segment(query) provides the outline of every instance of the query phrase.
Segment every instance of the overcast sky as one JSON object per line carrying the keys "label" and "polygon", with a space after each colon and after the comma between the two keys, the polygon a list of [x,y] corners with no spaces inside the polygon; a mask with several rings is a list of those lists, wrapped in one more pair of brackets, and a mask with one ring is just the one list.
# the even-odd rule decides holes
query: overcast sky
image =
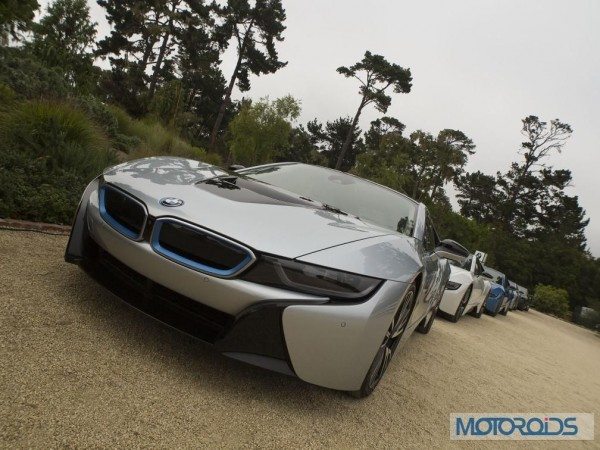
{"label": "overcast sky", "polygon": [[[520,141],[521,118],[532,113],[547,121],[556,117],[572,125],[574,133],[561,155],[553,156],[549,161],[554,167],[572,169],[573,186],[568,193],[578,196],[590,219],[587,236],[592,253],[600,258],[600,153],[598,149],[600,120],[600,0],[529,1],[521,0],[402,1],[394,0],[283,0],[287,15],[285,40],[278,45],[279,54],[289,65],[275,74],[251,79],[253,89],[245,95],[254,99],[269,95],[272,99],[289,93],[302,101],[301,123],[316,118],[323,121],[354,113],[359,101],[357,82],[337,74],[335,68],[359,61],[366,50],[383,55],[390,61],[412,69],[413,88],[410,94],[394,95],[388,113],[406,124],[407,130],[422,129],[435,133],[444,128],[460,129],[475,141],[477,153],[469,159],[467,170],[491,173],[506,171],[510,163],[516,159]],[[101,35],[109,30],[102,9],[92,0],[88,0]],[[360,121],[363,131],[380,114],[373,108],[364,111]],[[232,52],[227,52],[223,62],[224,75],[229,78],[234,63]]]}

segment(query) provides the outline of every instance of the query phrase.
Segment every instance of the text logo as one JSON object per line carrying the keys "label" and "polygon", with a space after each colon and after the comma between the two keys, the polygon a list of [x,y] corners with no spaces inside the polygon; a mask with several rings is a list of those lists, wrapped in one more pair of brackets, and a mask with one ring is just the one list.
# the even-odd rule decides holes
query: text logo
{"label": "text logo", "polygon": [[487,413],[483,414],[461,413],[452,413],[450,417],[450,438],[458,440],[594,440],[594,415],[586,413]]}

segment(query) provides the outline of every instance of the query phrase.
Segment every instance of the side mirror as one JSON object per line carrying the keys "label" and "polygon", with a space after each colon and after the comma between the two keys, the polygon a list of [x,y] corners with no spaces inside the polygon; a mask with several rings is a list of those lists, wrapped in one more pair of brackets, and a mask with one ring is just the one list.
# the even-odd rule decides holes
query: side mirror
{"label": "side mirror", "polygon": [[245,168],[245,166],[241,165],[231,165],[227,168],[231,171],[237,171]]}

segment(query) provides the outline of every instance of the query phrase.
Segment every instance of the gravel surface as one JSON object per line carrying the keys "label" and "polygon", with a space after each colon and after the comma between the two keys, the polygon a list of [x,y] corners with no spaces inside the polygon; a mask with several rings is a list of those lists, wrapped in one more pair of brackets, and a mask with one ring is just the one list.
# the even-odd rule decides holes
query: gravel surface
{"label": "gravel surface", "polygon": [[[438,318],[429,335],[414,335],[394,359],[376,393],[364,400],[355,400],[342,393],[313,386],[294,379],[230,360],[214,352],[211,348],[137,313],[91,280],[75,266],[62,262],[67,238],[30,232],[0,230],[0,447],[94,446],[213,447],[446,447],[451,445],[481,448],[481,442],[450,442],[449,437],[449,413],[456,412],[593,412],[596,416],[596,442],[533,442],[536,447],[600,447],[600,340],[594,333],[538,313],[511,312],[507,317],[465,317],[456,325]],[[484,442],[483,447],[497,447],[499,442]]]}

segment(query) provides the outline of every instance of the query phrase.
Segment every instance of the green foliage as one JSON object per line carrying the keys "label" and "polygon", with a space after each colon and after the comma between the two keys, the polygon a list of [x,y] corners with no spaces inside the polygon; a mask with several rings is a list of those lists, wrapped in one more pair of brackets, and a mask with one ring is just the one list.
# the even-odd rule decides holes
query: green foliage
{"label": "green foliage", "polygon": [[20,218],[48,222],[69,223],[85,185],[107,166],[117,161],[110,147],[110,142],[98,127],[82,112],[68,104],[42,101],[32,101],[19,104],[15,108],[0,114],[0,216]]}
{"label": "green foliage", "polygon": [[539,311],[552,314],[558,317],[565,318],[569,318],[569,302],[567,290],[548,285],[539,284],[535,287],[535,291],[533,299],[533,306]]}
{"label": "green foliage", "polygon": [[21,37],[20,33],[28,30],[35,16],[35,12],[39,7],[37,0],[0,0],[0,44],[6,45],[10,37],[18,41]]}
{"label": "green foliage", "polygon": [[391,97],[385,93],[387,89],[392,88],[395,93],[409,93],[412,86],[412,78],[410,70],[402,67],[397,64],[388,62],[383,56],[366,51],[362,60],[349,67],[338,67],[337,72],[348,78],[357,78],[360,83],[359,92],[361,96],[361,101],[349,128],[344,142],[340,150],[335,167],[337,170],[342,170],[347,153],[354,138],[353,135],[363,109],[369,104],[373,104],[380,112],[385,113],[391,104]]}
{"label": "green foliage", "polygon": [[63,224],[70,224],[81,195],[89,179],[73,171],[60,168],[49,169],[46,158],[31,158],[25,153],[0,146],[0,217],[6,217],[34,221]]}
{"label": "green foliage", "polygon": [[70,90],[61,72],[55,68],[49,68],[24,51],[16,48],[4,48],[0,47],[0,82],[11,88],[18,97],[29,99],[44,98],[52,98],[59,99],[64,98],[69,94]]}
{"label": "green foliage", "polygon": [[14,91],[6,84],[0,83],[0,111],[4,110],[11,107],[16,100],[16,95]]}
{"label": "green foliage", "polygon": [[95,77],[97,72],[93,65],[93,56],[91,51],[96,35],[96,24],[90,20],[89,9],[85,0],[54,0],[48,7],[46,15],[33,28],[33,41],[27,45],[36,57],[48,67],[55,68],[64,74],[65,78],[70,85],[76,86],[79,92],[89,92],[95,89]]}
{"label": "green foliage", "polygon": [[282,149],[288,147],[292,128],[291,121],[295,120],[300,114],[300,103],[291,96],[285,96],[272,102],[265,98],[257,102],[244,104],[237,115],[231,122],[229,126],[229,148],[235,162],[246,165],[254,165],[272,161],[282,153]]}
{"label": "green foliage", "polygon": [[201,148],[195,147],[186,142],[177,135],[177,133],[168,129],[152,118],[141,120],[135,119],[130,116],[123,110],[115,106],[110,106],[108,108],[117,122],[117,135],[122,139],[126,138],[129,142],[127,143],[129,155],[127,159],[133,159],[152,156],[160,156],[167,155],[184,157],[194,159],[213,164],[219,164],[220,160],[219,156],[215,154],[209,154]]}
{"label": "green foliage", "polygon": [[288,63],[279,60],[275,44],[283,40],[284,23],[286,16],[281,0],[256,0],[252,6],[249,0],[231,0],[221,7],[216,3],[215,11],[219,18],[219,23],[215,28],[214,39],[224,50],[232,39],[235,43],[237,51],[237,60],[213,127],[208,148],[214,150],[223,119],[229,105],[233,88],[236,83],[241,92],[250,90],[250,74],[258,75],[273,73],[282,68]]}
{"label": "green foliage", "polygon": [[311,135],[311,140],[318,150],[327,160],[327,166],[332,168],[337,167],[342,149],[348,137],[348,133],[352,130],[350,141],[341,163],[340,170],[347,171],[351,169],[355,163],[357,156],[364,151],[364,143],[361,137],[361,130],[356,127],[352,128],[352,120],[348,117],[342,117],[332,121],[327,121],[324,126],[315,119],[307,124],[308,131]]}

